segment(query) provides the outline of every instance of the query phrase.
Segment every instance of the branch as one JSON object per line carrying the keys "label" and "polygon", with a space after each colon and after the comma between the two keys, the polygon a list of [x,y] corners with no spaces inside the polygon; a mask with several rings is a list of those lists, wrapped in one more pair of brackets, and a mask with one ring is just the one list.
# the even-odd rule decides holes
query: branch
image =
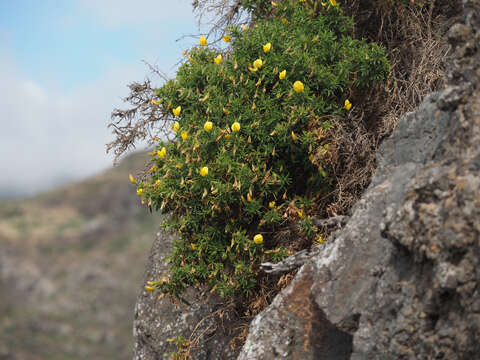
{"label": "branch", "polygon": [[[272,274],[279,274],[291,271],[303,265],[323,250],[324,246],[319,244],[311,249],[304,249],[289,257],[277,263],[266,262],[261,264],[260,267],[265,273]],[[337,216],[325,219],[312,218],[312,223],[316,226],[322,228],[323,230],[335,228],[338,229],[346,224],[349,218],[348,216]]]}
{"label": "branch", "polygon": [[315,217],[312,217],[312,221],[313,225],[314,225],[322,230],[332,230],[332,228],[334,228],[338,229],[345,225],[349,219],[349,217],[340,215],[324,219],[319,219]]}
{"label": "branch", "polygon": [[323,247],[321,246],[317,246],[311,249],[306,249],[299,252],[277,263],[266,262],[261,264],[260,267],[265,273],[272,274],[279,274],[291,271],[301,266],[311,259],[314,256],[318,254]]}

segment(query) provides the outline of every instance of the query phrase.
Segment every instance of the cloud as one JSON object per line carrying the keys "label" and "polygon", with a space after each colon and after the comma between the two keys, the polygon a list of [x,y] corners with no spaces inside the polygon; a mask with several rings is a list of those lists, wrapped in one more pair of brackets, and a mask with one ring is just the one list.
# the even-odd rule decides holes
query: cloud
{"label": "cloud", "polygon": [[19,193],[30,194],[51,188],[59,183],[88,176],[112,165],[112,156],[105,154],[105,144],[111,140],[113,136],[107,127],[112,109],[117,106],[122,106],[121,96],[127,95],[128,91],[126,84],[131,81],[143,79],[148,70],[140,63],[135,67],[112,65],[107,72],[97,80],[82,86],[68,94],[46,88],[25,77],[12,59],[0,51],[1,80],[0,85],[0,123],[1,127],[0,138],[0,193],[15,194]]}
{"label": "cloud", "polygon": [[134,1],[128,0],[83,0],[78,2],[78,6],[85,11],[99,18],[106,25],[112,26],[145,24],[147,22],[155,22],[159,24],[166,20],[170,21],[173,19],[184,22],[191,22],[195,19],[192,13],[191,0],[177,0],[173,1],[151,0]]}

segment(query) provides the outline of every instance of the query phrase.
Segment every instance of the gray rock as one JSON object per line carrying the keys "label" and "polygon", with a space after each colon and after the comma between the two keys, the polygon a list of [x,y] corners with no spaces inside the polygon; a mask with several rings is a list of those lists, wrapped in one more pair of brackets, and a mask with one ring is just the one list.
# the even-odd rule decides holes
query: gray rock
{"label": "gray rock", "polygon": [[455,51],[468,46],[468,51],[457,51],[462,57],[455,60],[450,71],[450,85],[445,91],[427,96],[418,110],[403,116],[391,137],[384,142],[378,152],[378,167],[370,186],[352,211],[352,215],[346,226],[332,235],[326,246],[301,268],[290,285],[274,299],[273,303],[257,316],[251,324],[248,337],[238,359],[474,359],[480,357],[480,302],[479,297],[480,259],[480,91],[479,21],[478,3],[465,0],[465,24],[457,25],[451,30],[449,37]]}
{"label": "gray rock", "polygon": [[179,303],[174,303],[168,298],[160,296],[159,292],[151,293],[144,289],[145,281],[155,280],[163,276],[168,267],[167,257],[171,250],[173,237],[161,231],[154,242],[146,269],[144,283],[136,304],[133,330],[135,341],[134,360],[166,360],[171,358],[171,354],[179,349],[171,339],[179,336],[193,343],[190,355],[193,360],[210,359],[231,359],[236,357],[236,352],[229,347],[231,339],[239,333],[228,333],[220,327],[214,316],[220,302],[213,297],[190,290],[183,297],[190,305]]}

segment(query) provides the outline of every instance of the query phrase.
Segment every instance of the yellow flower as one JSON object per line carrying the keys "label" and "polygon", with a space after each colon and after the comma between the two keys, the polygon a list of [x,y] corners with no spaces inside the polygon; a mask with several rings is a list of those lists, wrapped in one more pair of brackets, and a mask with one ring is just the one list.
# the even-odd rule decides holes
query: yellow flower
{"label": "yellow flower", "polygon": [[151,281],[147,281],[147,284],[151,286],[155,285],[155,282]]}
{"label": "yellow flower", "polygon": [[161,184],[161,180],[159,179],[157,179],[155,183],[156,185],[160,185]]}
{"label": "yellow flower", "polygon": [[138,188],[137,190],[137,194],[138,196],[142,195],[143,191],[143,188]]}
{"label": "yellow flower", "polygon": [[201,46],[205,46],[207,45],[207,41],[205,37],[203,36],[201,36],[200,39],[200,44]]}
{"label": "yellow flower", "polygon": [[273,1],[271,1],[271,3],[273,7],[277,7],[279,5]]}
{"label": "yellow flower", "polygon": [[352,103],[347,99],[346,99],[344,104],[344,108],[348,111],[351,109],[352,105]]}
{"label": "yellow flower", "polygon": [[284,70],[280,72],[279,75],[279,79],[284,79],[286,76],[286,70]]}
{"label": "yellow flower", "polygon": [[303,219],[305,216],[302,210],[298,210],[297,213],[300,218]]}
{"label": "yellow flower", "polygon": [[253,62],[253,66],[258,69],[262,67],[263,63],[264,62],[260,59],[258,59]]}
{"label": "yellow flower", "polygon": [[234,122],[231,127],[231,128],[233,132],[237,132],[240,131],[241,125],[240,127],[240,123],[236,122]]}
{"label": "yellow flower", "polygon": [[295,141],[299,140],[298,139],[298,136],[293,132],[295,131],[292,131],[291,134],[292,139]]}
{"label": "yellow flower", "polygon": [[205,122],[204,126],[204,130],[208,132],[212,130],[213,126],[213,123],[210,121],[206,121],[208,122]]}
{"label": "yellow flower", "polygon": [[218,56],[214,58],[214,62],[218,65],[222,62],[222,55],[220,54],[218,54]]}
{"label": "yellow flower", "polygon": [[182,131],[181,133],[181,137],[184,141],[185,140],[188,138],[188,133],[186,131]]}
{"label": "yellow flower", "polygon": [[282,18],[281,20],[283,24],[284,24],[288,23],[288,20],[286,18]]}
{"label": "yellow flower", "polygon": [[270,202],[269,203],[269,208],[274,208],[276,203],[274,202],[276,201],[272,201]]}
{"label": "yellow flower", "polygon": [[330,4],[333,6],[338,6],[338,2],[337,4],[336,0],[330,0]]}
{"label": "yellow flower", "polygon": [[204,166],[206,167],[202,167],[200,170],[200,174],[203,178],[204,177],[208,175],[208,167]]}
{"label": "yellow flower", "polygon": [[157,100],[153,99],[151,101],[153,102],[151,103],[158,106],[159,105],[160,105],[161,102]]}
{"label": "yellow flower", "polygon": [[297,81],[294,82],[293,87],[295,91],[295,92],[299,93],[304,91],[304,86],[302,82],[297,80]]}
{"label": "yellow flower", "polygon": [[270,42],[264,45],[263,46],[263,51],[266,53],[270,52],[271,48],[271,46],[272,46]]}
{"label": "yellow flower", "polygon": [[245,25],[241,24],[241,27],[244,32],[245,30],[246,32],[247,28]]}
{"label": "yellow flower", "polygon": [[256,234],[253,239],[254,243],[258,245],[262,244],[263,242],[263,236],[260,234]]}
{"label": "yellow flower", "polygon": [[161,150],[157,150],[157,154],[160,158],[164,158],[166,155],[166,149],[164,146]]}
{"label": "yellow flower", "polygon": [[150,291],[148,292],[153,292],[155,289],[151,286],[147,286],[149,285],[145,286],[145,290]]}
{"label": "yellow flower", "polygon": [[249,66],[248,69],[252,72],[256,72],[258,69],[255,67],[253,67],[253,68]]}
{"label": "yellow flower", "polygon": [[179,163],[174,166],[178,169],[180,169],[184,166],[180,163]]}
{"label": "yellow flower", "polygon": [[172,125],[172,129],[174,132],[178,132],[179,128],[180,130],[180,125],[178,121],[177,121]]}
{"label": "yellow flower", "polygon": [[172,110],[173,115],[175,116],[179,116],[181,112],[181,106],[179,106],[177,107]]}
{"label": "yellow flower", "polygon": [[306,2],[306,0],[298,0],[301,2]]}
{"label": "yellow flower", "polygon": [[131,184],[135,184],[135,180],[132,174],[130,172],[129,176],[129,180]]}
{"label": "yellow flower", "polygon": [[228,35],[226,35],[222,37],[222,40],[227,43],[229,43],[231,41],[231,37]]}

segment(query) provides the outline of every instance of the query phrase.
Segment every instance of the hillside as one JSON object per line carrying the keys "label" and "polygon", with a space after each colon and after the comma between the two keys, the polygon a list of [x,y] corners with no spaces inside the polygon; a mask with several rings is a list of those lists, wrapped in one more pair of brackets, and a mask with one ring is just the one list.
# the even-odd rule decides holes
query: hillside
{"label": "hillside", "polygon": [[0,203],[0,359],[131,359],[133,342],[132,333],[133,309],[142,275],[142,269],[159,223],[159,214],[150,214],[141,206],[138,198],[128,181],[128,173],[143,169],[148,155],[137,153],[126,158],[116,167],[90,179],[24,201]]}

